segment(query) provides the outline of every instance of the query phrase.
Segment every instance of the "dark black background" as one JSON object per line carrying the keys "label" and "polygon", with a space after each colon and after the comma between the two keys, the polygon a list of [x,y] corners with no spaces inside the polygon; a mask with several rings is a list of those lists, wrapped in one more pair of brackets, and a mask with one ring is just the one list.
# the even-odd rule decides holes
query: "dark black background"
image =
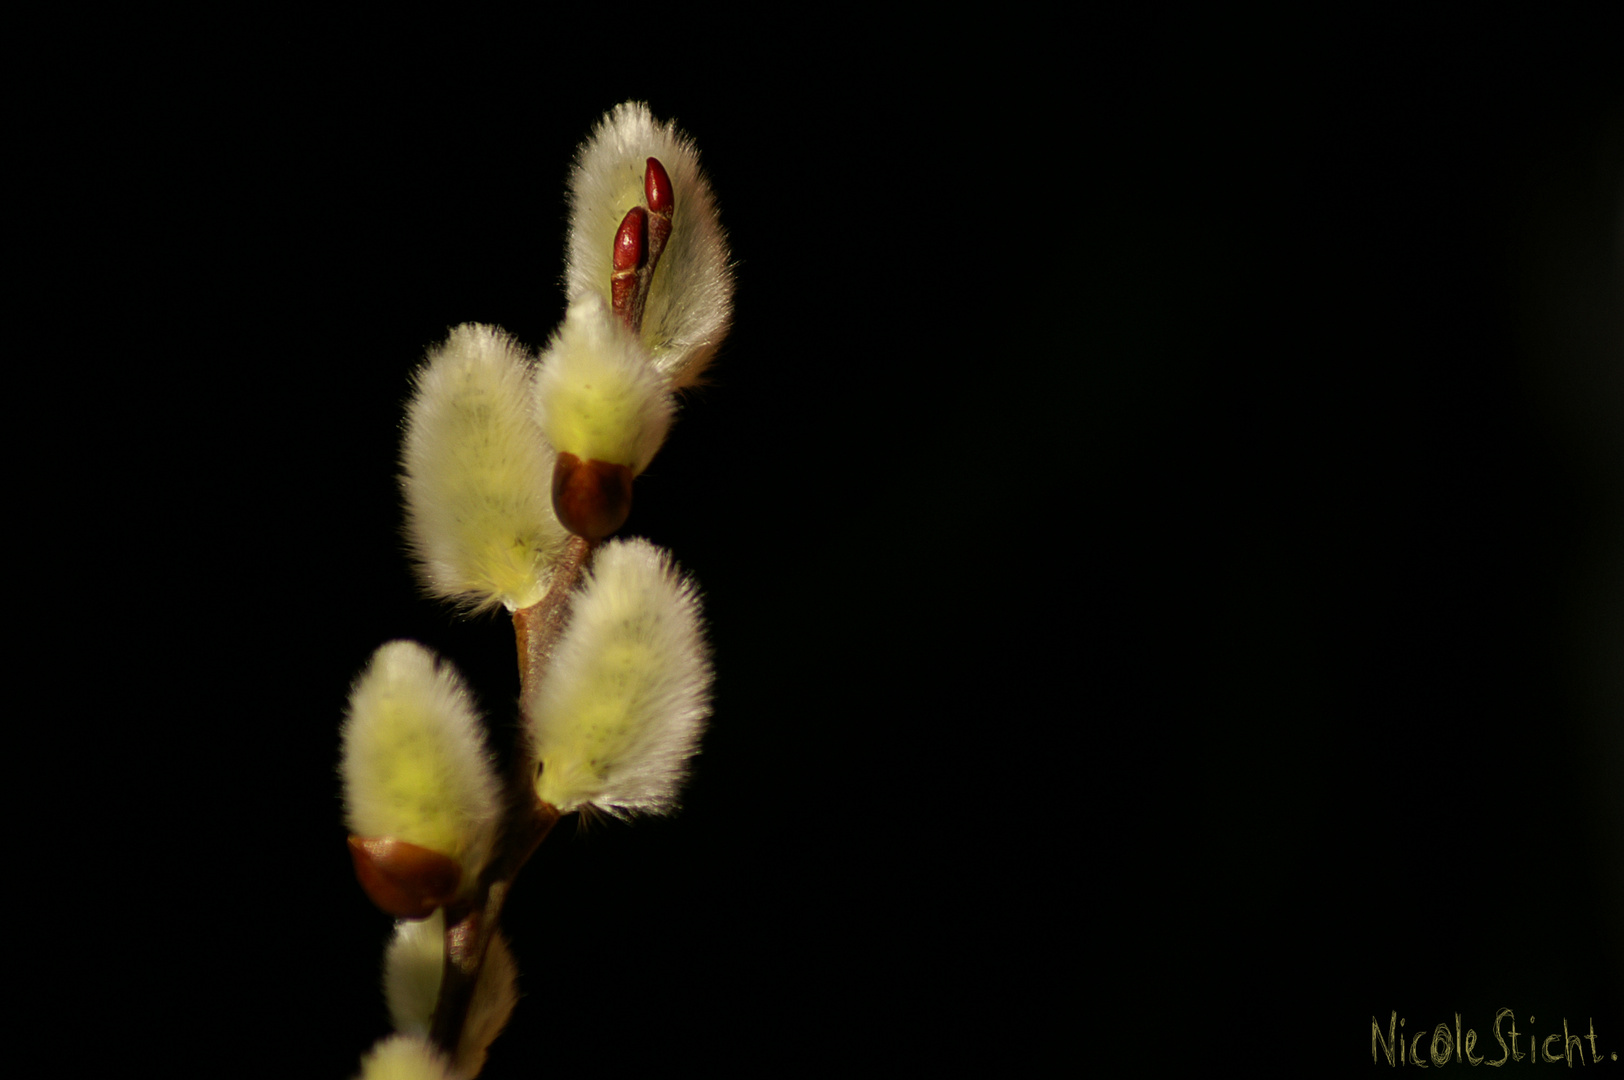
{"label": "dark black background", "polygon": [[443,651],[471,678],[502,742],[515,717],[511,631],[501,619],[460,621],[418,595],[399,545],[395,455],[409,371],[452,324],[491,321],[538,347],[560,318],[565,176],[574,147],[613,103],[642,98],[698,141],[738,258],[737,327],[640,487],[629,531],[668,547],[703,586],[717,659],[716,713],[679,817],[557,834],[522,875],[505,914],[525,995],[485,1074],[780,1073],[815,1068],[1196,1067],[1294,1061],[1318,1073],[1369,1070],[1369,1020],[1397,1009],[1414,1033],[1463,1013],[1494,1057],[1493,1011],[1596,1026],[1603,1049],[1624,1050],[1623,393],[1624,95],[1606,20],[1509,14],[1450,21],[1360,10],[1298,26],[1183,22],[881,31],[815,27],[766,46],[720,36],[632,51],[610,34],[574,40],[544,20],[419,24],[89,28],[25,101],[15,222],[27,238],[20,339],[51,386],[37,439],[61,464],[28,463],[20,489],[70,536],[36,558],[68,581],[47,604],[75,623],[39,655],[64,665],[59,770],[89,786],[61,835],[110,837],[91,859],[71,840],[60,892],[91,897],[68,935],[89,945],[76,1025],[120,1024],[112,1055],[248,1073],[344,1076],[387,1027],[377,970],[389,927],[352,882],[337,796],[337,729],[349,683],[378,643],[410,636]]}

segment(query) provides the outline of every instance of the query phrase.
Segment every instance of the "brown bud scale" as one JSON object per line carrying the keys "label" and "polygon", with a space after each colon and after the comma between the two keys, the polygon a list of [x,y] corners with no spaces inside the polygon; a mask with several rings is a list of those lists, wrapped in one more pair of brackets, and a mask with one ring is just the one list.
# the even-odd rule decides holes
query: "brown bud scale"
{"label": "brown bud scale", "polygon": [[391,837],[371,838],[350,836],[348,842],[357,879],[373,903],[385,912],[397,918],[422,920],[455,897],[461,876],[461,868],[456,860],[444,854]]}
{"label": "brown bud scale", "polygon": [[556,460],[553,481],[553,504],[558,519],[569,531],[590,541],[598,541],[615,533],[625,522],[630,512],[634,474],[628,466],[595,460],[583,460],[572,454],[561,451]]}

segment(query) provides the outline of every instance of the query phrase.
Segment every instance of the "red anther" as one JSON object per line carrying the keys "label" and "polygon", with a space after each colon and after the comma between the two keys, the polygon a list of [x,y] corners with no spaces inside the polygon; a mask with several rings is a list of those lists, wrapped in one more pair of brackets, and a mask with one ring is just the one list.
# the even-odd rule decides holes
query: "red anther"
{"label": "red anther", "polygon": [[617,231],[614,243],[612,270],[617,271],[635,270],[643,264],[647,254],[646,237],[646,211],[641,207],[633,207],[625,216]]}
{"label": "red anther", "polygon": [[556,460],[553,481],[553,504],[558,519],[569,531],[590,541],[598,541],[615,533],[625,522],[630,512],[634,475],[628,466],[589,459],[585,461],[570,453],[560,452]]}
{"label": "red anther", "polygon": [[649,157],[646,161],[645,184],[645,194],[648,210],[653,213],[669,215],[675,206],[670,177],[662,164],[657,158]]}
{"label": "red anther", "polygon": [[366,838],[351,835],[348,842],[357,878],[370,899],[383,911],[397,918],[422,920],[455,897],[461,876],[461,866],[450,856],[394,838]]}

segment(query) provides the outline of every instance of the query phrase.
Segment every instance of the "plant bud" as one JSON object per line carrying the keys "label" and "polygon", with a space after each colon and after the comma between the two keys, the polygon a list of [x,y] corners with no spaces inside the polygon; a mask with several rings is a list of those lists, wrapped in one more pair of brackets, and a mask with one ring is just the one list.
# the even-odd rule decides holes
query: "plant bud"
{"label": "plant bud", "polygon": [[694,383],[728,332],[732,311],[733,277],[728,246],[709,183],[702,170],[694,143],[671,122],[658,123],[644,104],[627,101],[608,113],[579,151],[570,180],[570,222],[565,285],[572,301],[588,293],[609,297],[617,232],[629,211],[640,205],[649,211],[648,252],[658,260],[647,297],[639,335],[656,368],[678,388]]}
{"label": "plant bud", "polygon": [[671,810],[710,709],[711,667],[701,630],[699,602],[692,585],[678,574],[666,553],[644,540],[615,540],[603,546],[594,559],[591,576],[575,599],[570,623],[552,659],[549,674],[523,704],[536,761],[536,792],[541,801],[566,812],[587,804],[615,813]]}
{"label": "plant bud", "polygon": [[432,652],[414,642],[398,641],[381,647],[353,686],[342,732],[344,801],[358,877],[378,905],[396,916],[417,918],[473,886],[493,846],[501,808],[501,788],[484,741],[483,728],[466,685],[450,664],[440,664]]}

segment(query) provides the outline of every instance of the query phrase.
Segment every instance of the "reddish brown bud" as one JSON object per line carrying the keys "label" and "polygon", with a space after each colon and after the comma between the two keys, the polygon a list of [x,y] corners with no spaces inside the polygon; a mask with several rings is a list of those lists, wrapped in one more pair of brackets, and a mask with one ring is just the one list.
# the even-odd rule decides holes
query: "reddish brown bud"
{"label": "reddish brown bud", "polygon": [[646,160],[645,183],[645,194],[648,210],[656,214],[670,215],[674,206],[674,198],[670,179],[663,165],[657,158],[650,157]]}
{"label": "reddish brown bud", "polygon": [[632,330],[640,329],[642,313],[642,279],[639,273],[648,256],[646,227],[647,213],[642,207],[633,207],[625,216],[616,233],[612,254],[612,270],[610,284],[612,309]]}
{"label": "reddish brown bud", "polygon": [[645,191],[649,212],[646,228],[644,279],[640,287],[646,292],[651,288],[650,283],[672,229],[672,216],[674,209],[674,195],[668,174],[658,159],[651,157],[646,160]]}
{"label": "reddish brown bud", "polygon": [[637,269],[643,262],[646,255],[645,227],[646,211],[641,207],[633,207],[625,216],[617,231],[614,244],[612,268],[616,272]]}
{"label": "reddish brown bud", "polygon": [[630,512],[634,474],[628,466],[593,460],[583,461],[573,454],[560,452],[556,460],[553,481],[553,504],[558,519],[569,531],[590,541],[601,540],[615,533],[625,522]]}
{"label": "reddish brown bud", "polygon": [[394,838],[365,838],[351,835],[348,841],[357,879],[373,903],[385,912],[397,918],[423,919],[455,897],[462,872],[457,861],[444,854]]}

